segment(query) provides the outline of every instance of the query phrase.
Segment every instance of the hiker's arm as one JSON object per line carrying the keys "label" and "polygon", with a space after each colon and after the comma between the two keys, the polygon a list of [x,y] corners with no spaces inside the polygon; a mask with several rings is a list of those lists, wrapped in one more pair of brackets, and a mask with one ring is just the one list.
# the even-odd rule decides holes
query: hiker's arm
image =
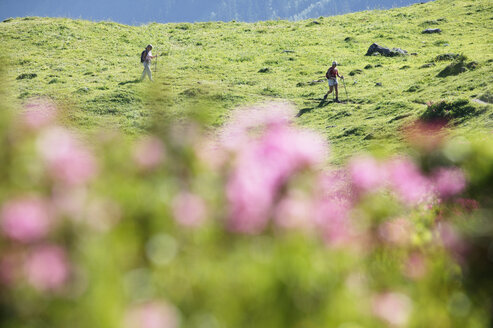
{"label": "hiker's arm", "polygon": [[337,74],[339,78],[344,79],[344,76],[343,75],[339,75],[339,73]]}

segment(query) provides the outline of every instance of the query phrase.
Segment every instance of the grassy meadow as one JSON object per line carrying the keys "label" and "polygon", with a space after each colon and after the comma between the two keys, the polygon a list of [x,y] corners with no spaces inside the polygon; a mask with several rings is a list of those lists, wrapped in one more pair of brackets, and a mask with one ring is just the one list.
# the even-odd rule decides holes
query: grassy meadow
{"label": "grassy meadow", "polygon": [[[473,112],[450,123],[459,134],[493,129],[493,112],[488,102],[492,102],[493,84],[492,3],[487,0],[438,0],[433,2],[385,11],[369,11],[347,15],[294,22],[281,20],[254,23],[220,22],[165,24],[154,23],[137,27],[108,22],[92,22],[80,20],[29,17],[9,19],[0,24],[0,45],[5,56],[10,98],[19,104],[32,97],[49,97],[63,107],[69,108],[66,122],[88,132],[100,128],[124,130],[129,136],[144,133],[149,123],[149,108],[156,108],[169,116],[180,117],[184,110],[205,102],[210,110],[211,127],[219,127],[236,107],[272,100],[286,100],[293,103],[299,111],[296,121],[301,125],[323,133],[331,143],[334,163],[340,163],[354,152],[372,149],[395,151],[401,148],[399,129],[405,124],[420,116],[426,109],[426,102],[467,100],[474,108]],[[349,102],[339,104],[321,101],[327,89],[325,73],[333,59],[339,61],[339,72],[345,76]],[[142,69],[140,53],[149,42],[154,45],[154,53],[160,54],[154,75],[155,83],[138,83]],[[465,55],[465,73],[441,77],[437,76],[452,60],[437,60],[437,56],[448,53]],[[398,47],[415,54],[401,57],[364,56],[368,48],[374,42],[389,48]],[[441,28],[442,34],[421,34],[425,28]],[[346,100],[345,87],[340,83],[340,100]]]}

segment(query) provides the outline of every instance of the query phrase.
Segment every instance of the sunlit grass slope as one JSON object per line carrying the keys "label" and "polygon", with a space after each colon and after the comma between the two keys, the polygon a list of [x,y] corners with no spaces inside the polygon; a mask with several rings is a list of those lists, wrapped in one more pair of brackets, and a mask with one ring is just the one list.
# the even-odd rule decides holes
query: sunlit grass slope
{"label": "sunlit grass slope", "polygon": [[[490,0],[438,0],[430,3],[386,11],[370,11],[347,15],[295,22],[273,21],[255,23],[219,22],[188,24],[153,24],[137,27],[108,22],[97,23],[79,20],[40,18],[20,18],[8,20],[0,24],[0,46],[8,61],[8,76],[14,101],[21,102],[35,96],[47,96],[62,104],[69,104],[69,122],[87,131],[96,128],[120,128],[130,134],[138,134],[145,131],[149,106],[151,102],[169,115],[179,117],[184,110],[199,101],[206,101],[213,109],[212,126],[220,126],[235,107],[267,100],[284,99],[293,103],[299,111],[298,124],[323,132],[331,143],[335,162],[340,162],[353,152],[383,146],[388,150],[400,147],[398,130],[407,122],[421,115],[426,109],[425,102],[468,100],[475,108],[475,112],[450,124],[460,133],[478,130],[493,130],[493,111],[490,103],[493,92],[493,6]],[[325,72],[334,59],[340,63],[340,72],[345,75],[350,102],[343,104],[320,101],[326,91]],[[141,74],[140,53],[148,42],[163,56],[159,58],[154,83],[136,83]],[[437,75],[453,61],[437,61],[435,57],[448,53],[461,54],[467,57],[465,73],[443,77]],[[402,57],[363,56],[373,42],[390,48],[398,47],[416,54]],[[421,34],[425,28],[441,28],[442,34]],[[340,98],[345,101],[346,95],[341,83]]]}

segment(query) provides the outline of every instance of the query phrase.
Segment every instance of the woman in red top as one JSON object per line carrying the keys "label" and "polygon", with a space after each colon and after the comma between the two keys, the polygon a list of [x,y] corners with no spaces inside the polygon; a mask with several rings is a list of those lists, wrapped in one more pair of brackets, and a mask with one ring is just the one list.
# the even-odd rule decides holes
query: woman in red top
{"label": "woman in red top", "polygon": [[328,95],[333,92],[334,88],[335,90],[336,97],[335,100],[337,102],[339,102],[338,95],[338,86],[337,77],[344,79],[344,77],[339,75],[339,73],[336,67],[337,66],[337,62],[335,60],[332,64],[332,67],[329,68],[326,74],[326,78],[328,79],[329,89],[329,90],[325,96],[324,95],[324,100],[327,99]]}

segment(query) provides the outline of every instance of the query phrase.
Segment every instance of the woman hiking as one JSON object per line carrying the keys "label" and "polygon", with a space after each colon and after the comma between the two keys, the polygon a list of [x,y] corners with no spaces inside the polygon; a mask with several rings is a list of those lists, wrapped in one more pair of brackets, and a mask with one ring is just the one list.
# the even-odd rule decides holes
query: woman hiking
{"label": "woman hiking", "polygon": [[328,79],[329,91],[325,94],[324,99],[325,100],[326,100],[329,94],[333,92],[334,88],[335,89],[336,99],[335,97],[335,102],[339,103],[340,102],[338,98],[338,84],[337,77],[344,79],[344,77],[340,75],[339,74],[337,67],[336,69],[337,63],[338,62],[334,61],[331,66],[328,70],[326,74],[326,78]]}
{"label": "woman hiking", "polygon": [[153,47],[152,46],[150,43],[142,53],[141,56],[141,63],[143,64],[144,68],[140,81],[144,80],[146,73],[151,81],[153,81],[150,66],[151,68],[151,60],[157,57],[157,55],[153,56],[151,51]]}

